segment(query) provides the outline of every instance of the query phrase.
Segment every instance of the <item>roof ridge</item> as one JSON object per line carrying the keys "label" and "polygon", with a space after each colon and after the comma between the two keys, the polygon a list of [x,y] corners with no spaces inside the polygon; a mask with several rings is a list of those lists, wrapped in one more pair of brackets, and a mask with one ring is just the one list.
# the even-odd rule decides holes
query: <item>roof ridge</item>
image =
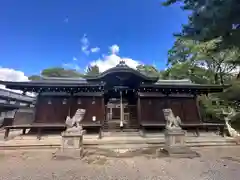
{"label": "roof ridge", "polygon": [[85,80],[85,78],[81,77],[53,77],[41,76],[41,79],[44,80]]}

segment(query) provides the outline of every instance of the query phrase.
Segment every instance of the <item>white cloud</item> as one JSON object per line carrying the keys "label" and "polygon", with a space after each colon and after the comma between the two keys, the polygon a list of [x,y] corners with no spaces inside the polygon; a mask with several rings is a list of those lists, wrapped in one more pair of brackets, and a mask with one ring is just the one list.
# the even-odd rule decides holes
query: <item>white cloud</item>
{"label": "white cloud", "polygon": [[28,81],[28,77],[26,76],[25,76],[24,72],[8,68],[4,68],[0,67],[0,80],[7,81]]}
{"label": "white cloud", "polygon": [[137,65],[142,64],[139,61],[131,59],[132,58],[121,57],[115,54],[118,52],[119,52],[119,47],[118,45],[114,45],[110,47],[111,53],[111,54],[107,56],[103,56],[103,57],[97,60],[90,63],[91,66],[96,65],[99,67],[100,72],[106,71],[108,69],[116,66],[121,60],[125,61],[125,62],[128,66],[132,68],[136,68]]}
{"label": "white cloud", "polygon": [[115,44],[113,45],[109,48],[111,53],[114,54],[118,54],[120,49],[118,45]]}
{"label": "white cloud", "polygon": [[89,46],[90,44],[86,34],[85,33],[81,39],[81,48],[82,52],[83,52],[87,55],[89,55],[90,51],[89,50]]}
{"label": "white cloud", "polygon": [[98,47],[93,47],[95,48],[91,48],[90,50],[92,53],[96,53],[100,51],[100,48]]}
{"label": "white cloud", "polygon": [[84,34],[81,40],[81,43],[84,45],[89,45],[89,42],[86,34]]}
{"label": "white cloud", "polygon": [[90,43],[88,39],[86,34],[85,33],[81,39],[81,49],[84,54],[89,55],[91,53],[96,53],[100,51],[100,48],[99,47],[95,47],[91,48],[90,45]]}
{"label": "white cloud", "polygon": [[73,57],[73,61],[77,61],[79,60],[75,57]]}
{"label": "white cloud", "polygon": [[[5,81],[29,81],[27,76],[24,73],[24,72],[8,68],[4,68],[0,67],[0,80]],[[8,90],[19,93],[22,93],[22,91],[17,90],[13,90],[9,89]],[[6,89],[4,85],[0,85],[1,90],[2,89]],[[29,95],[33,96],[35,94],[29,93],[26,94]]]}

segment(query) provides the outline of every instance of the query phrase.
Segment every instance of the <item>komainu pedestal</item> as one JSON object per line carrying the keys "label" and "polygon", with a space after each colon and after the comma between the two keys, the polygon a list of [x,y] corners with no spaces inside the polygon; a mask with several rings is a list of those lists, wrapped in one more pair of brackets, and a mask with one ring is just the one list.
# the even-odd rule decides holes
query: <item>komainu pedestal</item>
{"label": "komainu pedestal", "polygon": [[[180,117],[174,115],[172,110],[170,109],[163,109],[163,113],[166,121],[165,140],[165,145],[163,149],[160,151],[170,156],[177,157],[190,157],[188,158],[198,157],[199,155],[195,152],[185,145],[185,132],[181,127],[181,121]],[[158,152],[157,150],[157,156],[158,154],[159,150]]]}
{"label": "komainu pedestal", "polygon": [[61,152],[64,153],[64,152],[66,153],[76,151],[74,152],[79,153],[79,156],[82,157],[83,155],[83,136],[85,132],[83,129],[82,131],[81,131],[77,133],[66,133],[64,132],[61,134],[62,138]]}
{"label": "komainu pedestal", "polygon": [[61,137],[62,135],[62,140],[61,151],[57,154],[60,156],[65,156],[77,158],[83,156],[83,135],[85,134],[85,130],[83,130],[81,125],[80,124],[85,114],[85,110],[83,109],[78,109],[75,114],[72,118],[68,117],[67,116],[66,123],[67,127],[66,131],[62,132]]}
{"label": "komainu pedestal", "polygon": [[176,157],[189,158],[199,157],[199,154],[193,151],[188,147],[186,146],[185,141],[185,131],[184,131],[180,129],[176,129],[174,130],[166,130],[165,133],[165,145],[163,149],[162,148],[162,152],[172,157]]}
{"label": "komainu pedestal", "polygon": [[180,147],[185,146],[185,131],[181,130],[182,129],[178,129],[176,130],[165,130],[165,148],[172,147],[170,148],[176,147]]}

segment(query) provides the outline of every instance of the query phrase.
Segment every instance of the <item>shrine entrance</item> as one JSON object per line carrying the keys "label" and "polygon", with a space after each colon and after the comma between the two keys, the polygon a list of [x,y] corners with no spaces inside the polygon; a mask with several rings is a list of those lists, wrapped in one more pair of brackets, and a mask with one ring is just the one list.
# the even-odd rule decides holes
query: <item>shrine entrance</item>
{"label": "shrine entrance", "polygon": [[105,97],[105,111],[106,113],[105,118],[104,129],[113,130],[119,130],[134,129],[139,127],[137,119],[137,97],[135,92],[133,91],[116,91],[114,92],[109,92]]}

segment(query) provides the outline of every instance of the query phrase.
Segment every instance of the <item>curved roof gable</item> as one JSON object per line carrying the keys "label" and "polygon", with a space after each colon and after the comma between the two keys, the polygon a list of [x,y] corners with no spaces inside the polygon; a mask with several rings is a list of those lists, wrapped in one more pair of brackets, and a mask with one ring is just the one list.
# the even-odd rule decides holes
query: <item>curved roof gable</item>
{"label": "curved roof gable", "polygon": [[126,65],[124,61],[120,61],[119,64],[114,67],[107,70],[103,72],[99,75],[94,77],[87,77],[85,78],[89,81],[94,80],[101,80],[105,78],[103,77],[117,73],[129,73],[139,77],[144,81],[156,82],[158,79],[158,77],[151,77],[147,76],[132,68],[131,68],[127,65]]}

